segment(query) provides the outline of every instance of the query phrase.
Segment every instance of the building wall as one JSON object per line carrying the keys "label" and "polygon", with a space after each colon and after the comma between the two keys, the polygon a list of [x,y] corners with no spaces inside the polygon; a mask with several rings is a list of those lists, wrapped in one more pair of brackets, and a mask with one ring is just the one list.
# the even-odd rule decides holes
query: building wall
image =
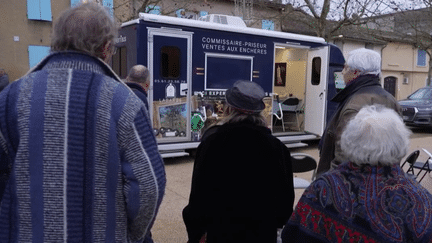
{"label": "building wall", "polygon": [[[183,8],[188,15],[194,15],[199,17],[199,13],[203,11],[209,14],[236,15],[234,1],[213,1],[209,0],[205,2],[201,0],[186,0],[182,1],[162,0],[157,4],[160,8],[161,15],[176,16],[176,11]],[[117,20],[121,23],[133,19],[134,10],[138,10],[141,6],[140,4],[135,4],[134,6],[131,0],[114,0],[114,10]],[[261,8],[255,7],[253,10],[253,19],[249,20],[244,19],[247,26],[255,28],[262,28],[262,20],[278,15],[279,11],[275,9]],[[281,30],[280,23],[275,21],[274,26],[274,30],[279,31]]]}
{"label": "building wall", "polygon": [[[29,20],[27,17],[27,0],[22,0],[20,1],[3,1],[1,5],[0,12],[1,19],[0,24],[1,35],[0,36],[0,67],[5,69],[5,70],[9,76],[9,81],[11,82],[19,78],[29,71],[29,60],[28,45],[44,46],[50,46],[50,37],[52,25],[52,21]],[[51,12],[53,21],[64,10],[69,7],[71,3],[70,0],[51,0]],[[18,37],[20,41],[14,41],[14,37]]]}
{"label": "building wall", "polygon": [[[425,86],[428,73],[429,57],[426,58],[426,66],[424,67],[417,66],[417,53],[418,49],[413,48],[411,45],[403,43],[393,43],[391,42],[386,45],[374,45],[373,50],[381,54],[382,61],[381,85],[384,85],[384,79],[387,77],[396,77],[396,99],[399,100],[404,99],[409,95],[418,89]],[[351,40],[337,40],[333,42],[338,45],[339,48],[341,48],[345,58],[347,58],[350,51],[365,47],[365,43]],[[404,83],[404,78],[408,78],[408,83]]]}
{"label": "building wall", "polygon": [[[429,60],[426,57],[426,67],[421,67],[417,66],[417,53],[418,49],[412,47],[411,45],[403,43],[388,43],[383,50],[382,61],[382,75],[383,79],[386,77],[392,76],[397,78],[397,93],[396,98],[399,100],[404,99],[413,92],[418,89],[425,86],[428,73]],[[408,78],[408,84],[403,83],[404,78]]]}

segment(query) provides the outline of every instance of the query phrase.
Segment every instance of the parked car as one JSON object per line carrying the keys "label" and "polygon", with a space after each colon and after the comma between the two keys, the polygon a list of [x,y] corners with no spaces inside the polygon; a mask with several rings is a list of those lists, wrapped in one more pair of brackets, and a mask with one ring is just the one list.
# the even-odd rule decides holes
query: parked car
{"label": "parked car", "polygon": [[426,87],[420,89],[416,91],[405,99],[398,102],[402,108],[403,119],[406,125],[415,126],[432,126],[432,86]]}

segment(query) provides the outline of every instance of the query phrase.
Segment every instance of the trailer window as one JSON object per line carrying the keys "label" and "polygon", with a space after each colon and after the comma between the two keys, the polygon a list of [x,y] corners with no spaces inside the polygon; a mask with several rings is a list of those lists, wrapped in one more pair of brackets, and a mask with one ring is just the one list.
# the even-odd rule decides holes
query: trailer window
{"label": "trailer window", "polygon": [[252,57],[244,56],[229,55],[219,54],[206,54],[206,67],[205,90],[225,90],[231,87],[233,83],[237,80],[252,80],[252,73],[253,61]]}
{"label": "trailer window", "polygon": [[112,58],[112,67],[114,71],[119,77],[123,79],[126,78],[128,70],[127,69],[127,52],[126,47],[119,47],[118,49],[117,47],[116,53]]}
{"label": "trailer window", "polygon": [[161,48],[161,76],[165,78],[172,79],[174,79],[179,78],[180,74],[180,50],[178,47],[172,46],[165,46]]}
{"label": "trailer window", "polygon": [[314,57],[312,60],[312,85],[318,85],[320,84],[321,74],[321,57]]}

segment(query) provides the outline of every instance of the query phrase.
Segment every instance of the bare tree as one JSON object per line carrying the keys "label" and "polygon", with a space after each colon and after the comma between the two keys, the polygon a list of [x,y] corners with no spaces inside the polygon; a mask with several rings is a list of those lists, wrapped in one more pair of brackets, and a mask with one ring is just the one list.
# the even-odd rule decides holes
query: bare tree
{"label": "bare tree", "polygon": [[198,5],[202,5],[202,6],[211,4],[212,0],[149,0],[118,0],[116,5],[114,7],[116,14],[117,19],[121,22],[125,22],[139,17],[139,13],[159,12],[162,15],[171,15],[180,9],[182,9],[186,12],[192,12],[198,15],[198,11],[194,7]]}
{"label": "bare tree", "polygon": [[[390,41],[396,41],[411,44],[414,48],[425,51],[425,52],[429,58],[429,65],[427,85],[431,85],[432,73],[432,25],[430,24],[432,21],[432,0],[409,0],[404,2],[389,1],[388,6],[395,11],[394,12],[385,16],[382,16],[370,19],[368,25],[369,34],[379,39]],[[386,18],[386,22],[382,20]]]}
{"label": "bare tree", "polygon": [[[364,18],[370,16],[376,15],[382,12],[388,5],[383,3],[389,0],[287,0],[285,6],[278,16],[266,16],[281,23],[283,31],[292,32],[298,32],[306,34],[312,34],[324,38],[329,41],[339,34],[337,33],[346,26],[361,25],[365,23]],[[262,7],[264,2],[274,2],[269,0],[265,1],[261,0],[260,3]]]}

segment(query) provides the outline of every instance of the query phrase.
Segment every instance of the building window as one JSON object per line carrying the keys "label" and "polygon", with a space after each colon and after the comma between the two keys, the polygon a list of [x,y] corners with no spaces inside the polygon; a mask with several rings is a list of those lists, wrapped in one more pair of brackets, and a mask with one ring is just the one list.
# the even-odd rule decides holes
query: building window
{"label": "building window", "polygon": [[77,5],[82,1],[80,0],[71,0],[71,7],[75,7]]}
{"label": "building window", "polygon": [[103,6],[106,7],[111,16],[114,17],[113,8],[113,0],[103,0],[102,3]]}
{"label": "building window", "polygon": [[160,6],[151,5],[147,5],[149,6],[146,6],[145,12],[151,14],[161,15],[161,10]]}
{"label": "building window", "polygon": [[28,19],[35,20],[53,21],[52,20],[51,5],[50,0],[27,0],[27,15]]}
{"label": "building window", "polygon": [[422,67],[426,66],[426,51],[422,50],[418,50],[417,53],[417,66],[421,66]]}
{"label": "building window", "polygon": [[193,19],[197,19],[197,14],[193,12],[186,12],[185,9],[178,9],[176,12],[176,16],[179,18]]}
{"label": "building window", "polygon": [[161,76],[165,78],[171,79],[175,79],[179,77],[180,75],[180,50],[178,47],[172,46],[165,46],[161,48]]}
{"label": "building window", "polygon": [[200,11],[199,13],[199,17],[203,17],[208,15],[208,12],[206,11]]}
{"label": "building window", "polygon": [[[106,7],[111,16],[114,17],[113,8],[113,0],[99,0],[98,2],[102,4],[105,8]],[[82,2],[86,2],[89,0],[71,0],[71,7],[74,7],[78,5],[78,4]]]}
{"label": "building window", "polygon": [[46,46],[34,46],[30,45],[29,47],[28,45],[29,61],[29,67],[31,68],[35,66],[37,64],[45,57],[48,55],[50,51],[50,47]]}
{"label": "building window", "polygon": [[270,30],[274,30],[274,22],[271,20],[262,20],[262,29]]}
{"label": "building window", "polygon": [[186,13],[185,10],[186,9],[178,9],[176,12],[176,16],[179,18],[185,18]]}

